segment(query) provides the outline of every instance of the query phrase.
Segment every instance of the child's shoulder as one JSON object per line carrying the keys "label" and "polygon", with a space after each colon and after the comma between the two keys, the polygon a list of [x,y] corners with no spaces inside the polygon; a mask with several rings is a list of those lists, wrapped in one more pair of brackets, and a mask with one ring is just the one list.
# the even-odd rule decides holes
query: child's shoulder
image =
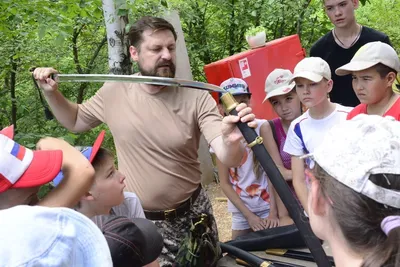
{"label": "child's shoulder", "polygon": [[298,117],[292,121],[290,125],[292,128],[292,126],[294,127],[295,125],[307,120],[308,119],[310,118],[308,110],[306,111]]}
{"label": "child's shoulder", "polygon": [[351,112],[354,108],[352,107],[344,106],[340,104],[336,103],[336,107],[335,112],[343,112],[347,113]]}
{"label": "child's shoulder", "polygon": [[127,200],[137,201],[141,202],[140,201],[138,197],[135,193],[131,192],[126,192],[125,190],[124,195],[124,199]]}

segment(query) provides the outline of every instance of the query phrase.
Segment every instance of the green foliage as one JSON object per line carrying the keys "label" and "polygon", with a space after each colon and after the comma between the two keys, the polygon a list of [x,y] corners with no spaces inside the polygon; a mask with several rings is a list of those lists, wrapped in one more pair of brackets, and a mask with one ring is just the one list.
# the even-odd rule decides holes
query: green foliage
{"label": "green foliage", "polygon": [[[29,70],[33,66],[51,66],[63,73],[91,72],[96,73],[108,73],[107,45],[101,46],[97,56],[93,59],[94,53],[101,43],[106,33],[101,0],[33,0],[1,0],[0,8],[0,37],[2,42],[0,46],[0,127],[17,122],[17,132],[16,139],[29,147],[34,148],[37,141],[44,136],[62,137],[73,145],[90,145],[102,128],[107,130],[105,147],[113,149],[112,135],[104,125],[83,134],[73,134],[61,127],[57,121],[45,119],[38,92],[33,85]],[[308,50],[317,39],[330,30],[332,26],[325,14],[320,0],[145,0],[115,0],[118,15],[128,15],[130,23],[145,15],[160,15],[168,9],[174,9],[179,11],[191,64],[194,80],[206,81],[203,70],[204,65],[248,49],[244,35],[249,28],[264,27],[268,41],[278,38],[299,33],[303,46]],[[397,17],[400,12],[400,0],[370,0],[360,1],[363,5],[357,10],[357,18],[360,23],[383,31],[389,35],[395,48],[400,52],[400,30]],[[65,96],[73,101],[77,101],[81,84],[61,84],[60,89]],[[89,84],[83,91],[83,99],[87,99],[96,93],[101,84]],[[13,78],[15,82],[14,90],[15,97],[11,98]],[[14,102],[15,110],[11,109]]]}
{"label": "green foliage", "polygon": [[247,30],[245,34],[245,36],[254,36],[258,33],[267,31],[266,30],[266,28],[262,26],[255,26],[257,27],[252,27]]}

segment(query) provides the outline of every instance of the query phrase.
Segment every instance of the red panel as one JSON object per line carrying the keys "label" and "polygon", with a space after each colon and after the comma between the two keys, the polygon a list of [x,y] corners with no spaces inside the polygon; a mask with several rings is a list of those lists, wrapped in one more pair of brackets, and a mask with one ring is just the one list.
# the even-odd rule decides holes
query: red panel
{"label": "red panel", "polygon": [[[213,63],[206,65],[204,69],[208,82],[212,84],[219,85],[225,80],[232,77],[242,78],[248,83],[252,96],[251,105],[256,116],[261,119],[271,119],[277,116],[268,101],[262,103],[265,96],[264,86],[266,78],[270,72],[276,68],[283,68],[293,70],[296,64],[306,56],[303,48],[297,35],[293,35],[268,42],[264,47],[248,50],[231,56]],[[213,94],[214,99],[218,100],[218,94]]]}

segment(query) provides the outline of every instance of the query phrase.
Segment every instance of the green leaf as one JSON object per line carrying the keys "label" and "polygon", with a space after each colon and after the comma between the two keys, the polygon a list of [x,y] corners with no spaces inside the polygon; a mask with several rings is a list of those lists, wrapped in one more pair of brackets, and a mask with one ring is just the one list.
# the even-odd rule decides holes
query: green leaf
{"label": "green leaf", "polygon": [[44,35],[45,37],[46,31],[46,27],[43,25],[42,25],[39,27],[38,36],[40,40],[43,39]]}
{"label": "green leaf", "polygon": [[128,15],[128,9],[118,9],[117,15],[120,16],[124,16]]}

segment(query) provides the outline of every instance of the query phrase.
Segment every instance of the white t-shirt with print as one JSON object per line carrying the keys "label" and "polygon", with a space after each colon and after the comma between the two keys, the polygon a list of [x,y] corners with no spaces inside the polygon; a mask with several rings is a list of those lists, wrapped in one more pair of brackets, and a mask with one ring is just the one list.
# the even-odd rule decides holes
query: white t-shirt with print
{"label": "white t-shirt with print", "polygon": [[[328,116],[322,119],[313,119],[309,114],[308,110],[299,117],[292,121],[288,130],[287,136],[284,147],[284,151],[293,156],[301,156],[313,152],[317,146],[319,146],[324,139],[326,132],[339,123],[346,120],[347,114],[354,108],[350,107],[346,107],[336,103],[336,109]],[[306,163],[309,168],[314,168],[314,163],[311,159],[307,159]]]}
{"label": "white t-shirt with print", "polygon": [[[267,176],[261,166],[260,178],[258,180],[253,169],[253,151],[247,146],[245,146],[245,155],[240,165],[237,169],[237,173],[235,173],[235,168],[230,168],[229,173],[229,179],[235,192],[239,195],[245,205],[253,212],[265,211],[270,209],[268,183]],[[228,200],[228,212],[240,212],[229,199]],[[266,120],[256,119],[258,125],[255,130],[258,135],[260,134],[260,128],[263,123],[267,122]],[[211,147],[209,152],[214,153]]]}

